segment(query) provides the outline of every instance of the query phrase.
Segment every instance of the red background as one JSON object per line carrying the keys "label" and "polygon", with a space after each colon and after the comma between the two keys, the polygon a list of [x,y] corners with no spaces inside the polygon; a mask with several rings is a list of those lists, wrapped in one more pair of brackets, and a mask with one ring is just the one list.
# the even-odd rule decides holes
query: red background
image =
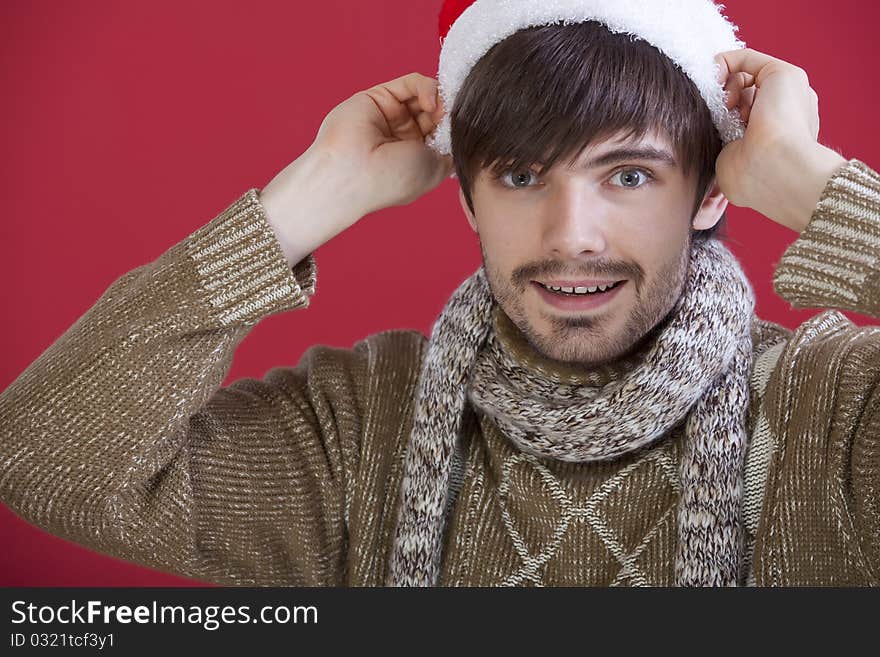
{"label": "red background", "polygon": [[[308,146],[325,113],[354,92],[411,71],[436,75],[438,0],[283,2],[155,1],[151,2],[6,0],[0,6],[0,74],[4,88],[0,119],[4,149],[0,193],[4,216],[0,222],[0,290],[3,311],[0,389],[4,389],[123,273],[154,258],[219,213],[249,187],[261,187]],[[317,250],[318,287],[308,311],[271,316],[260,323],[240,346],[227,383],[243,376],[261,377],[272,366],[295,364],[308,346],[319,343],[348,347],[368,333],[405,326],[427,332],[449,295],[480,263],[479,247],[458,206],[456,180],[450,180],[412,205],[371,215]],[[820,98],[821,142],[880,169],[880,134],[874,122],[878,104],[876,35],[880,6],[858,0],[831,3],[806,0],[729,0],[726,11],[749,46],[804,67]],[[173,585],[191,582],[96,554],[27,525],[0,504],[0,585]],[[760,316],[793,328],[817,311],[792,311],[771,289],[773,265],[796,234],[749,210],[730,209],[732,247],[755,285]],[[875,321],[849,314],[859,325]]]}

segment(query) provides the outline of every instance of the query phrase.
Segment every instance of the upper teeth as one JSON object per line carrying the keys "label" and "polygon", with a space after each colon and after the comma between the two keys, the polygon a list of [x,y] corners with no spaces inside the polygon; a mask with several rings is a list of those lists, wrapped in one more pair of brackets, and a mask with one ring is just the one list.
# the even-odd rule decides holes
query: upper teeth
{"label": "upper teeth", "polygon": [[598,290],[603,292],[613,287],[616,283],[612,283],[603,285],[587,287],[556,287],[558,286],[545,285],[546,288],[556,291],[560,291],[570,293],[593,293]]}

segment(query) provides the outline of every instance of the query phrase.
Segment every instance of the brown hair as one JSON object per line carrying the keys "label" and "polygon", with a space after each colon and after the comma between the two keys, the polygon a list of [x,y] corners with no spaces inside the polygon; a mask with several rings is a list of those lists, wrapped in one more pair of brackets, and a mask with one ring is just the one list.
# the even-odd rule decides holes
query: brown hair
{"label": "brown hair", "polygon": [[[686,177],[696,168],[699,174],[692,216],[696,213],[715,173],[715,161],[723,145],[705,103],[696,86],[674,62],[649,43],[627,34],[613,33],[596,21],[568,24],[558,24],[522,29],[493,46],[472,68],[459,91],[451,115],[451,139],[454,165],[466,202],[473,213],[472,184],[480,169],[489,168],[496,176],[509,169],[522,169],[539,164],[547,170],[563,157],[573,163],[587,146],[621,132],[638,139],[657,128],[669,138]],[[705,239],[720,230],[726,219],[724,215],[713,228],[693,232],[693,239]]]}

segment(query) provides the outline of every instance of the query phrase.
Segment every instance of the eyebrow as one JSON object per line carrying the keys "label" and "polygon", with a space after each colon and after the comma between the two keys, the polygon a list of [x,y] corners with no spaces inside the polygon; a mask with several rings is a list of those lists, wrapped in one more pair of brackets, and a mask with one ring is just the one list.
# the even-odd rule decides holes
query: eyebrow
{"label": "eyebrow", "polygon": [[648,146],[641,146],[637,147],[626,147],[612,150],[595,157],[585,163],[585,168],[593,168],[602,167],[628,160],[643,160],[655,162],[672,167],[677,166],[675,158],[669,151]]}
{"label": "eyebrow", "polygon": [[[604,167],[624,161],[640,160],[653,162],[673,168],[678,166],[674,155],[666,149],[649,146],[640,146],[627,146],[613,149],[592,158],[582,166],[586,169]],[[538,160],[535,164],[539,165],[543,172],[544,162]]]}

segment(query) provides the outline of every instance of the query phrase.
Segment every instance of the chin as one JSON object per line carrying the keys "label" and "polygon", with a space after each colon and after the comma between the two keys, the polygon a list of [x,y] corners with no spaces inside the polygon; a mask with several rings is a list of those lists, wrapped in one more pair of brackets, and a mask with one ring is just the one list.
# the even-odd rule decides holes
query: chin
{"label": "chin", "polygon": [[[588,367],[609,363],[629,355],[636,350],[640,350],[658,329],[657,322],[646,322],[644,317],[626,315],[629,308],[620,308],[611,313],[595,315],[540,317],[537,324],[529,322],[528,327],[520,327],[535,351],[548,359],[571,364],[580,364]],[[621,316],[627,320],[621,323]]]}
{"label": "chin", "polygon": [[575,344],[568,345],[563,343],[552,349],[551,353],[545,355],[550,359],[574,365],[593,366],[597,366],[617,359],[622,356],[625,350],[621,351],[597,350],[591,348],[587,345]]}
{"label": "chin", "polygon": [[[613,345],[614,340],[610,338],[606,330],[598,328],[593,320],[587,325],[572,325],[571,320],[558,323],[550,323],[544,322],[541,331],[535,331],[534,325],[530,325],[527,331],[523,331],[533,349],[541,356],[553,360],[571,364],[599,364],[617,358],[627,350],[619,345]],[[568,318],[575,320],[574,324],[584,324],[576,318]],[[596,347],[604,344],[603,348]]]}

